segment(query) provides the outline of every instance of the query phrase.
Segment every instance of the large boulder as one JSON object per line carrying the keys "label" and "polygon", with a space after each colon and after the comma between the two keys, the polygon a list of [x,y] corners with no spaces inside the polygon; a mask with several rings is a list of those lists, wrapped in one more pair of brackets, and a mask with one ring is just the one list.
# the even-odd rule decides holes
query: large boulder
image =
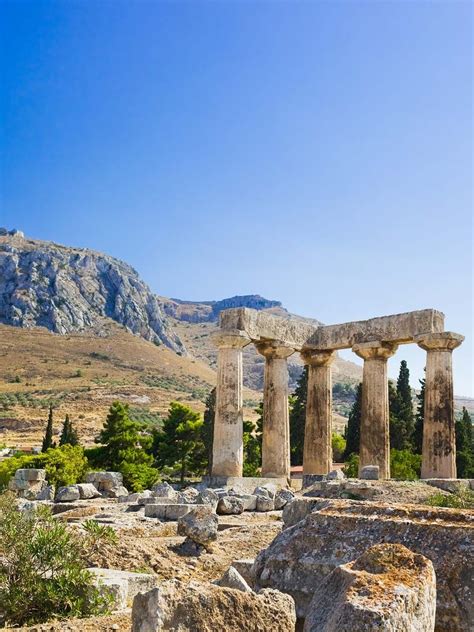
{"label": "large boulder", "polygon": [[9,482],[8,488],[18,496],[30,500],[35,500],[38,494],[39,494],[47,487],[46,476],[46,472],[44,469],[32,468],[23,468],[17,470],[12,478]]}
{"label": "large boulder", "polygon": [[[257,586],[275,588],[292,595],[295,599],[298,616],[304,618],[307,614],[313,594],[327,575],[338,566],[353,561],[373,545],[384,542],[401,544],[431,560],[436,573],[437,591],[436,631],[471,632],[474,614],[474,514],[459,510],[381,503],[344,500],[319,500],[311,498],[298,500],[289,505],[287,515],[300,516],[300,521],[284,529],[256,559],[254,570]],[[305,503],[309,513],[305,516],[304,507]]]}
{"label": "large boulder", "polygon": [[123,486],[123,477],[120,472],[106,471],[99,471],[87,474],[86,479],[86,483],[90,483],[94,485],[101,494],[106,497],[117,498],[124,495],[128,495],[127,491]]}
{"label": "large boulder", "polygon": [[157,632],[163,630],[186,632],[215,632],[219,630],[232,632],[294,632],[296,620],[294,603],[291,597],[274,590],[264,590],[258,594],[211,585],[199,584],[195,582],[185,585],[176,579],[144,594],[138,594],[134,599],[132,611],[132,632]]}
{"label": "large boulder", "polygon": [[293,502],[295,498],[294,492],[288,489],[280,489],[276,494],[274,500],[274,505],[276,510],[279,510],[286,506],[289,503]]}
{"label": "large boulder", "polygon": [[166,482],[161,482],[154,485],[151,490],[153,495],[157,497],[164,498],[168,498],[173,499],[177,497],[177,492],[173,488],[173,487]]}
{"label": "large boulder", "polygon": [[316,590],[309,607],[304,626],[304,632],[352,632],[357,629],[372,632],[433,632],[435,625],[436,595],[436,580],[433,565],[426,557],[412,552],[402,545],[396,544],[379,544],[369,549],[354,561],[337,567],[325,578]]}
{"label": "large boulder", "polygon": [[178,534],[185,536],[197,544],[207,548],[217,539],[218,527],[218,520],[217,516],[213,511],[211,506],[207,505],[196,505],[187,513],[178,519]]}
{"label": "large boulder", "polygon": [[97,489],[92,483],[78,483],[77,486],[79,490],[80,498],[83,499],[91,499],[96,498],[101,496],[100,492]]}
{"label": "large boulder", "polygon": [[216,512],[218,502],[220,497],[211,489],[207,488],[202,490],[199,495],[197,499],[197,503],[210,506]]}
{"label": "large boulder", "polygon": [[217,507],[217,513],[223,515],[241,514],[244,510],[244,502],[239,498],[235,496],[225,496],[220,498]]}
{"label": "large boulder", "polygon": [[71,485],[59,487],[56,493],[55,502],[69,502],[79,500],[80,496],[80,493],[78,485]]}

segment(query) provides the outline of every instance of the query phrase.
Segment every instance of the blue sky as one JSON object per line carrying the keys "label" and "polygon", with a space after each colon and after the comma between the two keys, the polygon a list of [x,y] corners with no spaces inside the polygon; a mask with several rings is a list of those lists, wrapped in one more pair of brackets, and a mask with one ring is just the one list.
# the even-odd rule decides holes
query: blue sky
{"label": "blue sky", "polygon": [[[465,344],[455,352],[455,392],[473,395],[472,218],[472,117],[471,4],[464,2],[231,2],[15,1],[1,1],[1,166],[0,225],[21,228],[30,236],[104,251],[130,262],[158,294],[189,299],[218,299],[236,294],[255,293],[281,300],[290,311],[333,323],[428,307],[445,311],[447,328],[467,335]],[[407,359],[415,382],[423,373],[424,352],[406,345],[390,363],[393,375],[401,358]]]}

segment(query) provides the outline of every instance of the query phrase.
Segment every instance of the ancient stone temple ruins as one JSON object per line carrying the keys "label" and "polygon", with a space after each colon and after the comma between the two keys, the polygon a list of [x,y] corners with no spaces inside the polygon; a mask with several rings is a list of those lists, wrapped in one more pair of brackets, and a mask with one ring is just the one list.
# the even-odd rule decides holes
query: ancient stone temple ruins
{"label": "ancient stone temple ruins", "polygon": [[265,359],[264,382],[264,414],[261,477],[290,477],[290,456],[287,358],[298,351],[309,370],[303,468],[304,475],[324,475],[332,469],[332,453],[331,444],[332,390],[331,365],[338,349],[349,349],[363,359],[362,416],[360,434],[360,468],[369,465],[378,465],[380,478],[390,478],[389,418],[387,361],[396,351],[400,344],[415,343],[427,352],[422,467],[422,478],[456,478],[455,433],[452,370],[452,352],[465,339],[461,335],[444,331],[444,315],[437,310],[429,309],[328,326],[316,326],[290,318],[283,318],[247,308],[227,309],[221,313],[220,330],[215,336],[215,343],[218,348],[217,388],[212,475],[216,477],[242,477],[243,447],[242,349],[252,342]]}

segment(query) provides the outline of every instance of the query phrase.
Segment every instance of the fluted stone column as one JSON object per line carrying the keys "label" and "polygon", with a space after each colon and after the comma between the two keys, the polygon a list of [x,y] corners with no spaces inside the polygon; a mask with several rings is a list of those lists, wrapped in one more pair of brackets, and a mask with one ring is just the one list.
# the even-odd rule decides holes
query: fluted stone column
{"label": "fluted stone column", "polygon": [[308,379],[303,461],[303,475],[311,474],[320,475],[327,474],[332,468],[332,363],[336,353],[332,351],[312,351],[308,350],[301,353],[303,360],[308,366]]}
{"label": "fluted stone column", "polygon": [[392,343],[375,342],[354,345],[353,351],[364,360],[362,394],[359,463],[359,473],[365,465],[379,465],[379,478],[384,479],[390,478],[390,450],[389,427],[389,406],[387,368],[387,359],[397,351],[397,345]]}
{"label": "fluted stone column", "polygon": [[272,341],[256,343],[257,350],[265,357],[263,419],[262,466],[262,477],[290,477],[290,449],[288,395],[288,376],[287,359],[295,350],[280,343]]}
{"label": "fluted stone column", "polygon": [[421,348],[427,351],[423,435],[421,478],[456,478],[456,453],[452,364],[452,351],[463,342],[464,336],[450,332],[444,332],[417,336],[416,341]]}
{"label": "fluted stone column", "polygon": [[216,408],[214,425],[212,476],[242,476],[243,456],[243,409],[242,386],[242,348],[251,342],[249,338],[241,332],[220,332],[214,336],[213,340],[218,348],[217,379],[216,394]]}

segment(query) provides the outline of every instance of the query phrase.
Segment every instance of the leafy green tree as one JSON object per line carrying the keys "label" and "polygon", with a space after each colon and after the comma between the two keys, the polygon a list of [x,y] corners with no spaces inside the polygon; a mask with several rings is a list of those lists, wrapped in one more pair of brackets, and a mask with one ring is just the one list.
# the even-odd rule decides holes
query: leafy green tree
{"label": "leafy green tree", "polygon": [[31,463],[31,467],[41,468],[46,470],[46,478],[48,483],[57,487],[60,486],[71,485],[81,481],[89,468],[88,461],[81,446],[74,446],[68,444],[55,448],[51,448],[37,456],[32,458]]}
{"label": "leafy green tree", "polygon": [[261,458],[262,438],[261,427],[249,421],[243,421],[243,450],[244,454],[243,471],[243,476],[259,476],[261,465]]}
{"label": "leafy green tree", "polygon": [[467,409],[463,406],[461,418],[457,420],[455,424],[456,440],[456,454],[457,476],[460,478],[474,478],[474,450],[472,422],[471,417]]}
{"label": "leafy green tree", "polygon": [[158,478],[158,472],[153,466],[153,457],[146,452],[151,448],[152,438],[148,433],[142,431],[142,425],[130,419],[128,405],[117,401],[112,404],[102,430],[96,441],[103,445],[97,455],[100,465],[114,471],[122,472],[125,486],[137,492],[151,485]]}
{"label": "leafy green tree", "polygon": [[332,443],[333,461],[336,463],[340,463],[343,459],[344,454],[346,449],[346,442],[345,438],[341,435],[337,433],[332,433]]}
{"label": "leafy green tree", "polygon": [[206,406],[203,418],[202,439],[206,449],[208,464],[208,474],[211,475],[213,454],[213,443],[214,425],[216,402],[216,388],[214,387],[209,394],[204,405]]}
{"label": "leafy green tree", "polygon": [[303,461],[305,426],[307,396],[308,374],[308,367],[306,364],[298,380],[291,402],[289,419],[290,425],[290,443],[291,449],[290,456],[292,465],[301,465]]}
{"label": "leafy green tree", "polygon": [[344,438],[346,439],[346,448],[343,456],[344,460],[348,460],[351,455],[359,453],[361,416],[362,394],[362,383],[359,383],[356,390],[356,398],[349,413],[348,422],[345,432]]}
{"label": "leafy green tree", "polygon": [[194,474],[200,474],[206,469],[207,453],[202,438],[203,421],[200,414],[184,404],[172,401],[167,417],[164,421],[162,429],[154,434],[153,449],[158,467],[174,467],[179,468],[181,484],[187,475]]}
{"label": "leafy green tree", "polygon": [[413,449],[416,454],[422,454],[423,434],[424,411],[425,395],[425,377],[424,379],[419,380],[421,388],[419,394],[417,394],[417,398],[418,402],[417,406],[417,410],[415,418],[414,431],[413,435],[412,440]]}
{"label": "leafy green tree", "polygon": [[67,445],[75,446],[79,444],[79,439],[76,431],[73,426],[67,413],[65,419],[63,426],[59,442],[59,446],[69,444]]}
{"label": "leafy green tree", "polygon": [[55,447],[53,440],[53,408],[50,404],[48,419],[45,433],[42,444],[42,452],[46,452],[50,448]]}
{"label": "leafy green tree", "polygon": [[0,597],[2,623],[14,626],[32,625],[51,620],[105,614],[110,607],[111,598],[96,586],[94,576],[87,570],[83,552],[87,549],[85,538],[77,531],[71,530],[67,523],[55,520],[47,507],[41,507],[26,511],[18,511],[12,494],[0,495]]}

